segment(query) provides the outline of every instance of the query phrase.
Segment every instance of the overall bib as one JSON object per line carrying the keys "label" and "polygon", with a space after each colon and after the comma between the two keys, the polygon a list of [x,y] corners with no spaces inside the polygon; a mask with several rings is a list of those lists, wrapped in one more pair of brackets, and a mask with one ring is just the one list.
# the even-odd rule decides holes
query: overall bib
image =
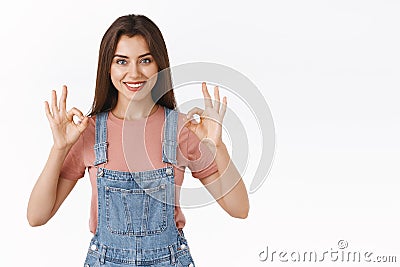
{"label": "overall bib", "polygon": [[98,210],[98,220],[96,232],[90,242],[84,266],[91,267],[156,266],[195,267],[194,263],[182,229],[177,229],[174,216],[175,200],[175,189],[173,164],[176,164],[177,134],[177,128],[178,112],[165,107],[165,121],[162,146],[162,160],[167,165],[163,168],[138,172],[123,172],[104,168],[107,161],[107,121],[108,111],[97,114],[95,130],[95,143],[94,147],[96,160],[94,164],[97,168]]}

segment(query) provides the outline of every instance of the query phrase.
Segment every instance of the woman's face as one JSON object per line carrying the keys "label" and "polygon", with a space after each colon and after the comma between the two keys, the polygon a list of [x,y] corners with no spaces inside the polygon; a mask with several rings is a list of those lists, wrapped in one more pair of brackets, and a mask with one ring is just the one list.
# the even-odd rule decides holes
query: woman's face
{"label": "woman's face", "polygon": [[151,91],[157,80],[158,66],[150,52],[149,48],[146,41],[143,36],[137,35],[130,37],[125,35],[121,36],[116,48],[112,62],[110,72],[111,79],[113,84],[118,91],[118,101],[125,101],[128,105],[130,100],[139,101],[143,100],[147,101],[151,100]]}

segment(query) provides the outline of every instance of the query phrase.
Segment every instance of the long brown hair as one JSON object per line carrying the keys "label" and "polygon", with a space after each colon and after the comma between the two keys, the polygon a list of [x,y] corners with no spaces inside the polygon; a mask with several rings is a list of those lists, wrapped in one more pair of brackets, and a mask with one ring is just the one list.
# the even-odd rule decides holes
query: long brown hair
{"label": "long brown hair", "polygon": [[111,64],[119,40],[122,35],[130,37],[138,34],[144,37],[147,43],[151,53],[158,66],[158,74],[157,81],[151,92],[153,100],[158,104],[175,110],[176,102],[172,88],[172,84],[169,59],[164,39],[161,32],[155,23],[145,16],[131,14],[117,18],[105,33],[100,44],[96,84],[94,100],[88,116],[92,116],[104,111],[112,110],[117,103],[118,97],[118,92],[111,81],[110,72]]}

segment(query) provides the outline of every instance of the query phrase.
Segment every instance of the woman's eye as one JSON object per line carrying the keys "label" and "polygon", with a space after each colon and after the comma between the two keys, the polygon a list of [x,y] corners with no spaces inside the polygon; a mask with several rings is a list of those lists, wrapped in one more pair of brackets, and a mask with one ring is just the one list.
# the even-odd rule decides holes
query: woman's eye
{"label": "woman's eye", "polygon": [[146,63],[151,63],[152,62],[150,58],[145,58],[141,60],[141,62]]}
{"label": "woman's eye", "polygon": [[126,64],[127,63],[126,60],[122,59],[118,59],[117,61],[116,59],[116,63],[122,65]]}

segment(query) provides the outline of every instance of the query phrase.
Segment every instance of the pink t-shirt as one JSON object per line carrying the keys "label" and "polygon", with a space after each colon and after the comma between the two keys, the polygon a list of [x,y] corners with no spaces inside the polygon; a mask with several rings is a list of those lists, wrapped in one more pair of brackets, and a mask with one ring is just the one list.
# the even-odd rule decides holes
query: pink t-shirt
{"label": "pink t-shirt", "polygon": [[[123,120],[116,117],[110,112],[108,113],[107,126],[107,134],[108,148],[107,153],[108,161],[104,167],[113,170],[134,172],[162,168],[168,165],[162,161],[162,139],[165,115],[163,106],[159,106],[157,110],[147,118],[135,120]],[[199,139],[193,132],[184,126],[184,120],[185,114],[179,112],[178,123],[178,132],[177,163],[174,167],[175,179],[175,183],[177,187],[175,214],[176,227],[183,228],[186,221],[183,213],[179,206],[179,189],[182,184],[186,166],[190,169],[193,177],[201,179],[206,177],[218,171],[211,151]],[[89,226],[91,232],[95,234],[97,223],[97,199],[96,168],[93,164],[95,160],[94,148],[95,140],[95,116],[89,118],[89,125],[81,135],[69,152],[64,162],[61,170],[60,177],[72,180],[77,180],[83,177],[87,167],[91,183],[92,189],[91,208]]]}

